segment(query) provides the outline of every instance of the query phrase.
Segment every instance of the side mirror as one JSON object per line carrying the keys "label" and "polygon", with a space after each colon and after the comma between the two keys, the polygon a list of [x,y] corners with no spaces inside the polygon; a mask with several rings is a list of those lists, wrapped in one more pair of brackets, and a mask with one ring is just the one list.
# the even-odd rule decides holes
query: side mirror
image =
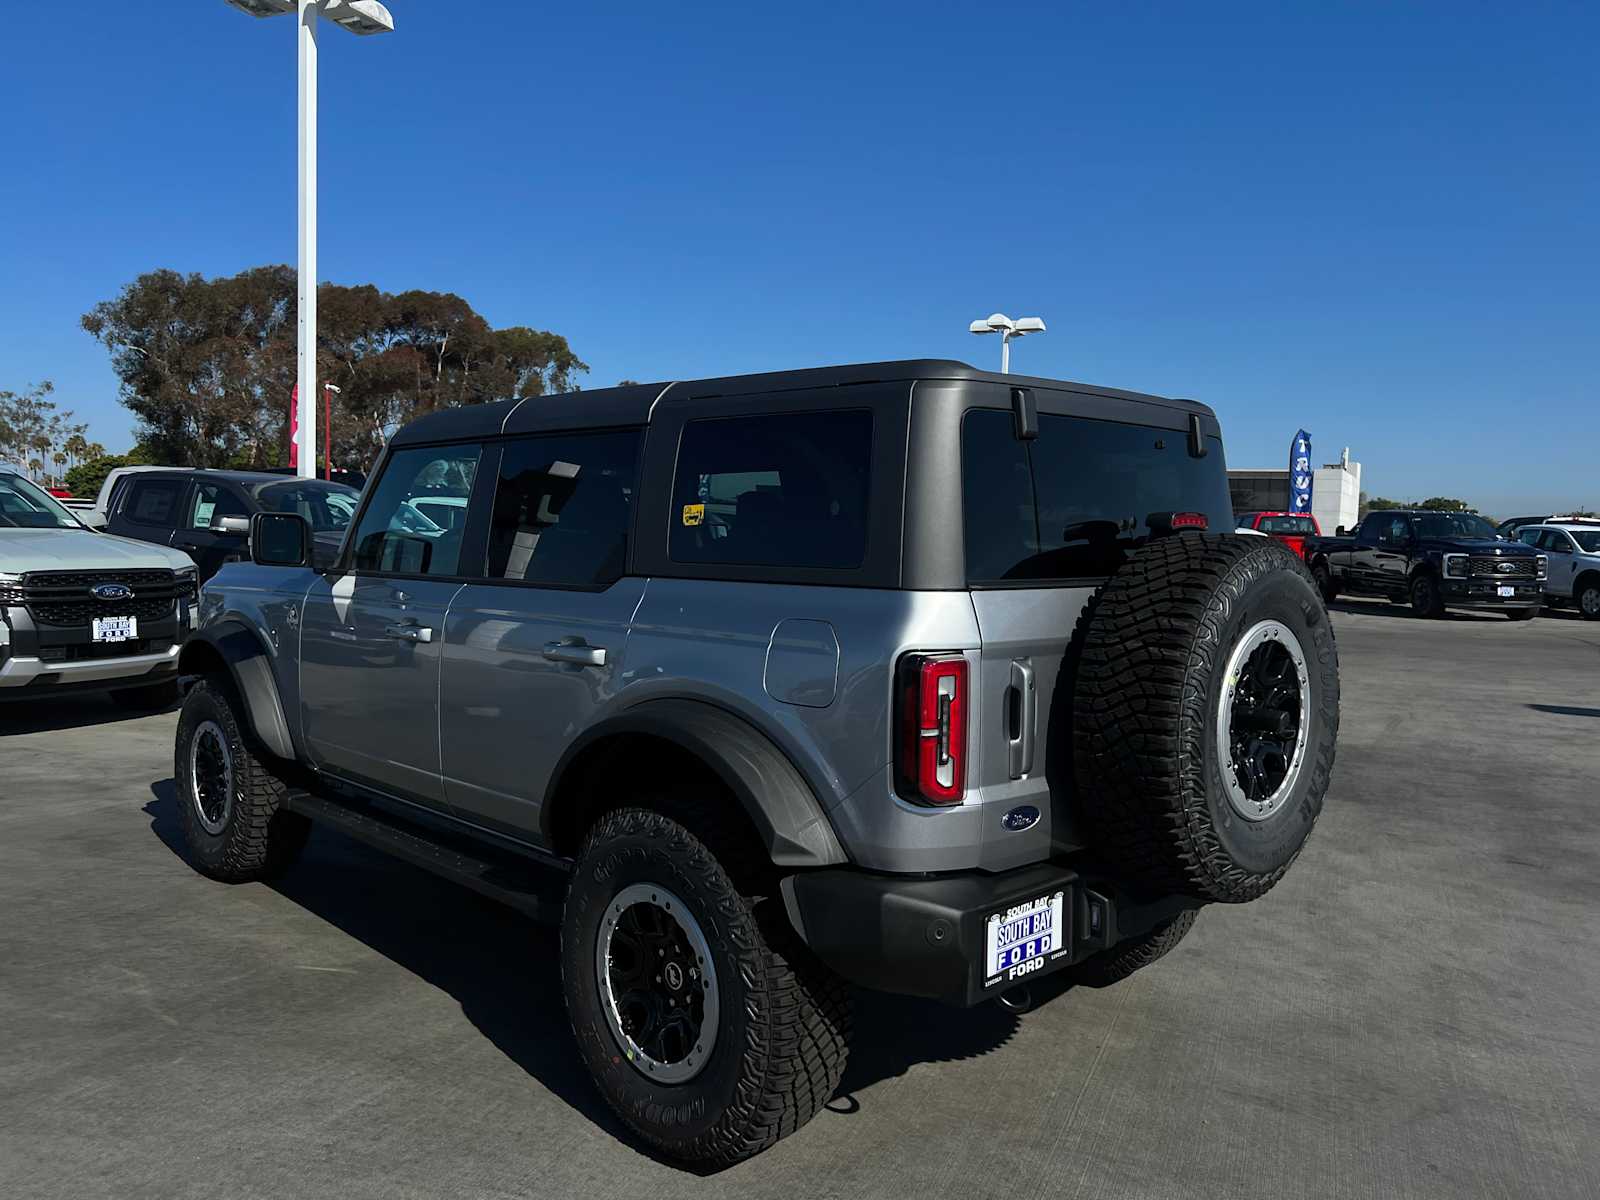
{"label": "side mirror", "polygon": [[218,534],[244,536],[250,534],[250,519],[242,516],[223,515],[214,519],[209,527],[209,531]]}
{"label": "side mirror", "polygon": [[286,567],[308,567],[312,560],[312,538],[309,523],[299,514],[264,512],[254,515],[249,522],[249,544],[251,561],[259,565]]}
{"label": "side mirror", "polygon": [[1336,526],[1335,537],[1342,537],[1349,536],[1349,531],[1347,527],[1342,525]]}

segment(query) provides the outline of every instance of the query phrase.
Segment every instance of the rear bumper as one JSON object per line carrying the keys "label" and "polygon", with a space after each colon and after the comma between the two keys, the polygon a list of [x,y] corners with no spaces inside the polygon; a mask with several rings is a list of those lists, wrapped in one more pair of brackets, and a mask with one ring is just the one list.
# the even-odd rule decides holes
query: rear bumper
{"label": "rear bumper", "polygon": [[[850,868],[832,868],[793,875],[783,881],[782,890],[789,917],[804,942],[830,968],[861,987],[969,1006],[994,997],[1023,982],[1034,982],[1172,918],[1195,902],[1180,896],[1139,896],[1102,878],[1087,877],[1065,864],[1046,863],[997,874],[966,873],[929,877],[881,875]],[[1017,967],[993,973],[986,961],[988,920],[1018,904],[1062,893],[1064,925],[1050,951]]]}

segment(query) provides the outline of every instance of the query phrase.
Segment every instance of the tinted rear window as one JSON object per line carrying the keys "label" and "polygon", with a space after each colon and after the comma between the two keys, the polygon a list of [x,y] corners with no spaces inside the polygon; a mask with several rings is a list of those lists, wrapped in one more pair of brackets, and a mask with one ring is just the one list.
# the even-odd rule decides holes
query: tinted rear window
{"label": "tinted rear window", "polygon": [[670,558],[681,563],[853,569],[865,560],[873,415],[868,409],[699,419],[687,423],[681,440],[674,485],[669,544]]}
{"label": "tinted rear window", "polygon": [[1259,531],[1269,534],[1281,534],[1290,535],[1313,534],[1315,530],[1312,518],[1304,516],[1294,516],[1270,516],[1262,518],[1258,527]]}
{"label": "tinted rear window", "polygon": [[1232,530],[1233,518],[1220,439],[1209,439],[1211,453],[1202,459],[1190,457],[1184,432],[1077,417],[1041,414],[1039,437],[1027,443],[1014,438],[1012,415],[1004,410],[973,410],[963,424],[963,494],[967,577],[974,585],[1101,578],[1117,570],[1129,551],[1148,540],[1150,514],[1179,511],[1205,512],[1212,530]]}

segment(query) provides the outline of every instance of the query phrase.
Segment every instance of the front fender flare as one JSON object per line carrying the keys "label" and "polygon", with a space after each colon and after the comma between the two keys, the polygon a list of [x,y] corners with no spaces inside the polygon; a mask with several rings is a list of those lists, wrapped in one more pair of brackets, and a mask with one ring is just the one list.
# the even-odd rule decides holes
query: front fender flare
{"label": "front fender flare", "polygon": [[198,647],[209,647],[225,664],[245,711],[245,717],[258,740],[273,754],[283,759],[294,760],[296,753],[273,673],[272,657],[258,634],[241,622],[229,620],[196,631],[185,643],[179,662],[179,674],[194,674],[196,665],[206,652]]}
{"label": "front fender flare", "polygon": [[552,773],[541,810],[546,841],[554,835],[555,802],[568,771],[590,747],[613,735],[641,734],[662,738],[695,755],[729,788],[751,820],[774,865],[793,868],[843,865],[849,860],[815,794],[793,763],[767,736],[746,721],[714,705],[694,700],[667,698],[642,702],[594,725],[568,747]]}

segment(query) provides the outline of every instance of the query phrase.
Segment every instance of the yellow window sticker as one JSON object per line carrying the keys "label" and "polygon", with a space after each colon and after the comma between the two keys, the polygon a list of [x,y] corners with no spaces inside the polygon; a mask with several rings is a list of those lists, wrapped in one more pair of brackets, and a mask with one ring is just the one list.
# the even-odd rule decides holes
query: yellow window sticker
{"label": "yellow window sticker", "polygon": [[682,513],[682,524],[687,527],[699,526],[703,524],[705,515],[705,505],[701,503],[683,505]]}

